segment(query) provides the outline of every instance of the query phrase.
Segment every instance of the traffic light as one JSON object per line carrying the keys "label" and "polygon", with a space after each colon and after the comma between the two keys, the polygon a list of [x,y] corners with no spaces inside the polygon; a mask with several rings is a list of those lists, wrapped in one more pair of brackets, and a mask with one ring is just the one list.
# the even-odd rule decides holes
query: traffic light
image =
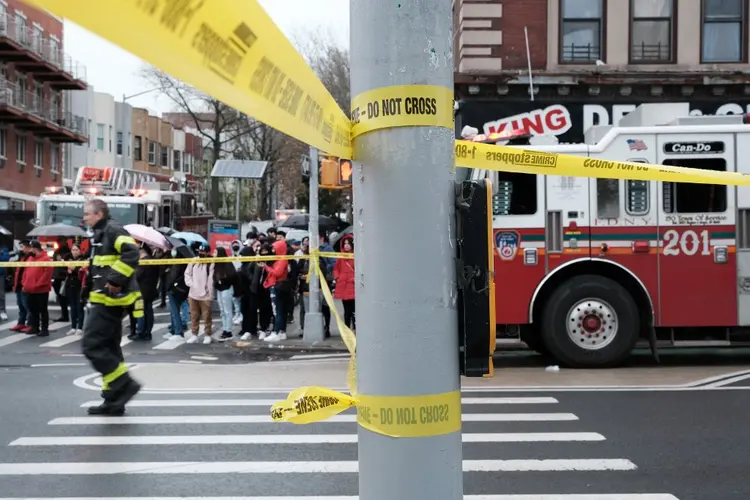
{"label": "traffic light", "polygon": [[350,160],[344,159],[339,159],[339,185],[343,187],[352,185],[352,178],[353,170],[352,165]]}
{"label": "traffic light", "polygon": [[463,181],[456,184],[457,243],[458,307],[459,361],[461,374],[468,377],[492,376],[494,372],[493,359],[496,343],[494,252],[492,228],[492,190],[490,180],[479,181]]}

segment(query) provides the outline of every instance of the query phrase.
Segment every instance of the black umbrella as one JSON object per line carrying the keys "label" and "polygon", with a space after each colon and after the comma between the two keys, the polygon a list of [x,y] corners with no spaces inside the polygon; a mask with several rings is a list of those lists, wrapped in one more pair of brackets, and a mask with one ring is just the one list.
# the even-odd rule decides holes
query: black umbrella
{"label": "black umbrella", "polygon": [[181,240],[170,236],[166,236],[166,238],[172,247],[177,253],[179,258],[192,258],[196,256],[191,249]]}
{"label": "black umbrella", "polygon": [[[286,228],[307,230],[309,227],[309,214],[297,214],[289,217],[279,226],[279,229]],[[342,226],[341,221],[335,218],[321,215],[318,220],[318,225],[320,230],[333,231]]]}
{"label": "black umbrella", "polygon": [[68,238],[77,237],[87,237],[87,232],[78,227],[60,223],[41,226],[35,228],[26,235],[30,237],[64,237]]}
{"label": "black umbrella", "polygon": [[176,232],[176,231],[168,227],[158,227],[160,228],[156,228],[156,230],[166,236],[170,236]]}

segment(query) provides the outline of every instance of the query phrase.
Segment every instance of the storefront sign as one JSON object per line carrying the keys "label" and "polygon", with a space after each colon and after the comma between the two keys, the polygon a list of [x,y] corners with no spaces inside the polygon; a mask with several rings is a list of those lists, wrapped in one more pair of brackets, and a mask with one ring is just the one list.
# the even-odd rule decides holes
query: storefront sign
{"label": "storefront sign", "polygon": [[[593,99],[586,102],[523,101],[503,99],[491,100],[463,101],[456,115],[456,124],[458,133],[465,126],[475,127],[482,133],[487,134],[527,128],[532,135],[555,135],[561,143],[577,143],[584,142],[584,133],[594,125],[610,125],[618,123],[621,118],[635,109],[641,103],[637,102],[630,103],[599,101]],[[719,99],[714,101],[680,102],[684,109],[682,116],[723,115],[750,113],[750,99],[741,101],[728,103]]]}

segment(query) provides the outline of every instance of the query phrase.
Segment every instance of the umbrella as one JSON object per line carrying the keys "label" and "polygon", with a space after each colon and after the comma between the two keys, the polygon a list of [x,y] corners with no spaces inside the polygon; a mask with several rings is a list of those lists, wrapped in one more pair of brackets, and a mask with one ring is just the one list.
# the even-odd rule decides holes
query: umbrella
{"label": "umbrella", "polygon": [[346,236],[353,237],[354,230],[353,226],[349,226],[334,237],[330,239],[330,243],[334,250],[339,251],[339,247],[338,246],[341,240]]}
{"label": "umbrella", "polygon": [[187,258],[191,258],[195,256],[193,252],[183,241],[173,237],[167,236],[166,238],[174,250],[176,250],[178,254],[178,257]]}
{"label": "umbrella", "polygon": [[35,228],[26,235],[32,237],[88,237],[87,232],[78,227],[60,223],[41,226]]}
{"label": "umbrella", "polygon": [[12,233],[4,227],[0,225],[0,235],[7,236],[12,236]]}
{"label": "umbrella", "polygon": [[203,244],[208,245],[207,240],[200,235],[196,233],[190,232],[177,232],[170,235],[171,238],[175,238],[185,240],[189,244],[194,242],[198,242]]}
{"label": "umbrella", "polygon": [[162,234],[166,236],[170,236],[176,232],[176,231],[171,228],[167,227],[160,227],[155,230]]}
{"label": "umbrella", "polygon": [[166,238],[163,234],[152,228],[141,224],[130,224],[123,227],[136,239],[150,246],[166,250],[170,248],[170,246]]}
{"label": "umbrella", "polygon": [[[298,214],[288,217],[279,227],[279,229],[283,228],[300,229],[304,230],[309,228],[309,214]],[[320,215],[318,221],[319,230],[331,231],[340,228],[342,224],[340,220],[330,217]]]}

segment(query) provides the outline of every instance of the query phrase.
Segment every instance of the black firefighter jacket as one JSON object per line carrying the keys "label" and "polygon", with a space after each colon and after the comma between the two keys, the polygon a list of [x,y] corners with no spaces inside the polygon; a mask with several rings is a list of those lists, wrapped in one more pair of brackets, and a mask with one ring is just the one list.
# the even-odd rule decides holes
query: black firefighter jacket
{"label": "black firefighter jacket", "polygon": [[[89,291],[89,302],[93,304],[100,304],[113,307],[129,307],[135,305],[135,309],[142,309],[141,293],[135,276],[135,272],[139,264],[139,250],[136,242],[120,224],[110,219],[103,219],[94,226],[94,235],[91,241],[91,256],[87,287]],[[121,288],[120,293],[112,296],[104,286],[109,283]]]}

